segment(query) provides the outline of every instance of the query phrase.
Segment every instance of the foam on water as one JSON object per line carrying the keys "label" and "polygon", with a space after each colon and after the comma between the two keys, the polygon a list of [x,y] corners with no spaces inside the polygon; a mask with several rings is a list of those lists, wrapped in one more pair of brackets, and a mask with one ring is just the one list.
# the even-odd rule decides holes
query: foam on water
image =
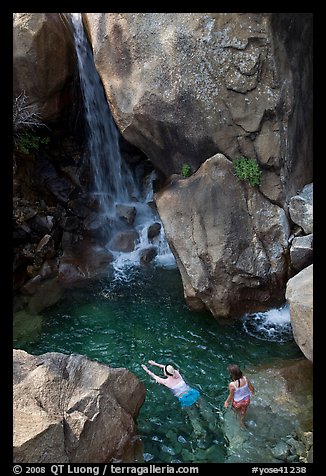
{"label": "foam on water", "polygon": [[248,334],[259,339],[276,341],[280,342],[284,342],[292,339],[292,328],[290,318],[289,304],[285,303],[282,307],[271,309],[265,312],[261,312],[246,314],[243,318],[243,327]]}

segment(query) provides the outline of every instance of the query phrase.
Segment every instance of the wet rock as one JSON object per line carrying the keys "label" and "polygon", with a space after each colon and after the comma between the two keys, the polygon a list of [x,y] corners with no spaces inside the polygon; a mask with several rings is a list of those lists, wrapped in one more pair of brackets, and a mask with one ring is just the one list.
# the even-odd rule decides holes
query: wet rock
{"label": "wet rock", "polygon": [[136,242],[139,238],[139,234],[134,230],[129,230],[131,231],[127,231],[117,232],[112,239],[109,244],[109,248],[113,251],[130,252],[134,250]]}
{"label": "wet rock", "polygon": [[154,457],[155,456],[150,453],[144,453],[143,458],[144,456],[144,461],[145,463],[152,460]]}
{"label": "wet rock", "polygon": [[225,457],[225,448],[219,445],[214,444],[207,448],[205,452],[205,457],[206,461],[224,461]]}
{"label": "wet rock", "polygon": [[147,235],[149,240],[151,240],[157,236],[159,235],[161,228],[161,224],[159,223],[154,223],[148,227]]}
{"label": "wet rock", "polygon": [[304,444],[300,441],[294,438],[291,438],[287,440],[287,444],[289,445],[291,454],[297,455],[298,457],[302,456],[300,457],[304,456],[306,451],[305,448]]}
{"label": "wet rock", "polygon": [[156,213],[157,211],[157,209],[155,201],[151,201],[147,202],[148,207],[155,211]]}
{"label": "wet rock", "polygon": [[157,254],[157,249],[154,247],[150,247],[152,248],[147,248],[142,250],[140,253],[140,262],[143,264],[147,264],[153,260]]}
{"label": "wet rock", "polygon": [[86,217],[83,223],[83,226],[86,231],[97,232],[104,226],[107,224],[107,219],[96,212],[93,211]]}
{"label": "wet rock", "polygon": [[161,449],[164,453],[168,453],[168,454],[173,456],[177,454],[176,453],[175,448],[173,448],[169,446],[163,444],[162,446],[161,444]]}
{"label": "wet rock", "polygon": [[117,204],[116,207],[116,211],[118,216],[122,219],[128,224],[131,225],[133,224],[136,216],[136,209],[134,206],[130,206],[121,204]]}
{"label": "wet rock", "polygon": [[38,266],[29,264],[29,265],[26,266],[26,272],[29,277],[35,278],[39,273],[39,268]]}
{"label": "wet rock", "polygon": [[195,457],[195,455],[187,449],[184,448],[181,453],[182,459],[184,461],[194,461]]}
{"label": "wet rock", "polygon": [[187,440],[181,435],[179,435],[177,439],[178,442],[182,444],[186,444],[187,442]]}
{"label": "wet rock", "polygon": [[277,445],[273,448],[272,449],[272,453],[274,457],[283,461],[287,461],[286,460],[289,453],[289,445],[283,441],[281,441],[277,443]]}
{"label": "wet rock", "polygon": [[298,463],[299,461],[299,459],[297,455],[295,454],[291,454],[287,456],[286,462],[289,463]]}
{"label": "wet rock", "polygon": [[80,269],[80,265],[78,263],[74,263],[66,262],[64,257],[60,260],[59,269],[59,274],[58,272],[59,282],[65,287],[75,286],[75,284],[85,280],[87,277],[84,272]]}

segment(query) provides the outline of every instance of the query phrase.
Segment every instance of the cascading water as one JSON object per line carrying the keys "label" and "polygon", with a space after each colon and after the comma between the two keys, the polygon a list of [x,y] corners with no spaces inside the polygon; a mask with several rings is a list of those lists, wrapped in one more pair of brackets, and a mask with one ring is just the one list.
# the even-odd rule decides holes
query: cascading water
{"label": "cascading water", "polygon": [[288,303],[285,303],[282,307],[269,310],[270,311],[246,314],[243,318],[243,325],[246,332],[250,335],[259,339],[270,341],[285,342],[290,340],[293,338],[290,317],[290,312]]}
{"label": "cascading water", "polygon": [[[155,257],[155,264],[166,266],[175,266],[175,260],[166,241],[162,225],[156,212],[148,205],[153,199],[153,192],[152,183],[154,178],[154,172],[148,177],[144,191],[140,187],[127,163],[122,160],[119,145],[119,134],[112,117],[105,95],[101,81],[95,67],[92,53],[84,30],[81,13],[70,13],[73,28],[78,65],[81,89],[84,102],[85,120],[87,131],[87,150],[93,181],[93,187],[92,194],[97,198],[99,211],[99,219],[107,237],[107,247],[112,253],[114,257],[113,266],[116,278],[122,278],[127,276],[126,270],[139,264],[141,260],[149,260],[152,252]],[[125,206],[126,211],[135,215],[131,223],[127,224],[117,213],[117,208],[121,205]],[[148,233],[149,226],[156,222],[161,226],[155,237],[149,238]],[[129,239],[129,245],[122,250],[117,245],[118,240]]]}
{"label": "cascading water", "polygon": [[136,194],[137,190],[132,175],[126,166],[123,168],[119,146],[119,136],[111,116],[100,79],[95,68],[92,53],[86,37],[80,13],[72,13],[71,17],[74,30],[75,43],[77,56],[81,89],[83,95],[87,133],[87,145],[90,164],[93,173],[94,193],[98,195],[101,211],[109,216],[115,217],[114,205],[118,202],[128,202],[129,193]]}

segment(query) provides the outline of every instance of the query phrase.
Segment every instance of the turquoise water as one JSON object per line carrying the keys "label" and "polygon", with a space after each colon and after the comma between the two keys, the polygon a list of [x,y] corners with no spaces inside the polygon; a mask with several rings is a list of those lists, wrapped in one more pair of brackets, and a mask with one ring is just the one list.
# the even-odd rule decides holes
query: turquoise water
{"label": "turquoise water", "polygon": [[[25,330],[20,326],[14,325],[14,346],[35,355],[51,351],[82,354],[114,367],[126,367],[145,383],[147,390],[146,398],[138,416],[137,425],[144,447],[144,460],[152,462],[227,462],[229,441],[225,433],[223,404],[228,394],[227,389],[228,382],[227,365],[237,362],[247,375],[254,373],[256,366],[272,365],[283,360],[299,359],[302,355],[292,338],[291,328],[284,322],[279,327],[269,324],[267,334],[260,321],[242,319],[229,323],[218,322],[209,313],[189,311],[184,300],[181,279],[177,269],[149,268],[131,272],[129,282],[113,282],[102,280],[82,288],[67,291],[61,301],[34,318],[36,324]],[[155,383],[142,369],[141,364],[151,359],[163,363],[169,362],[179,369],[186,381],[201,392],[209,417],[200,421],[206,437],[195,437],[188,413],[181,409],[177,400],[168,389]],[[155,373],[160,374],[160,368],[150,367]],[[253,436],[252,441],[253,448],[258,445]]]}

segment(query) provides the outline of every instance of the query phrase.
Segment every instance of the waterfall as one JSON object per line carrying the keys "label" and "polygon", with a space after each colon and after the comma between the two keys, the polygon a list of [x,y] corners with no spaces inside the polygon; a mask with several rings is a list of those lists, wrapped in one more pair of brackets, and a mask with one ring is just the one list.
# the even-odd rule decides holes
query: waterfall
{"label": "waterfall", "polygon": [[98,195],[100,208],[103,213],[114,216],[114,207],[117,202],[127,202],[129,193],[136,194],[136,186],[130,170],[122,162],[119,145],[119,135],[108,106],[101,81],[95,67],[92,53],[84,29],[80,13],[72,13],[71,17],[74,30],[75,43],[77,56],[81,89],[84,103],[87,132],[87,145],[94,184],[94,194]]}
{"label": "waterfall", "polygon": [[[101,80],[96,70],[92,52],[84,30],[81,13],[70,13],[74,36],[81,90],[84,103],[86,130],[87,134],[87,151],[92,177],[92,194],[98,201],[100,220],[107,235],[107,247],[114,256],[113,267],[118,277],[126,275],[125,270],[133,266],[138,265],[141,259],[150,259],[141,253],[155,249],[154,263],[163,266],[175,266],[175,260],[166,241],[162,224],[156,211],[148,205],[153,201],[153,183],[155,172],[151,173],[142,191],[127,163],[122,160],[119,143],[119,132],[113,120],[107,101]],[[148,236],[148,227],[154,223],[160,223],[160,232],[151,240]],[[134,239],[134,244],[121,251],[118,240]],[[125,212],[135,216],[126,223],[121,216],[121,204]],[[116,208],[120,206],[120,216]]]}

